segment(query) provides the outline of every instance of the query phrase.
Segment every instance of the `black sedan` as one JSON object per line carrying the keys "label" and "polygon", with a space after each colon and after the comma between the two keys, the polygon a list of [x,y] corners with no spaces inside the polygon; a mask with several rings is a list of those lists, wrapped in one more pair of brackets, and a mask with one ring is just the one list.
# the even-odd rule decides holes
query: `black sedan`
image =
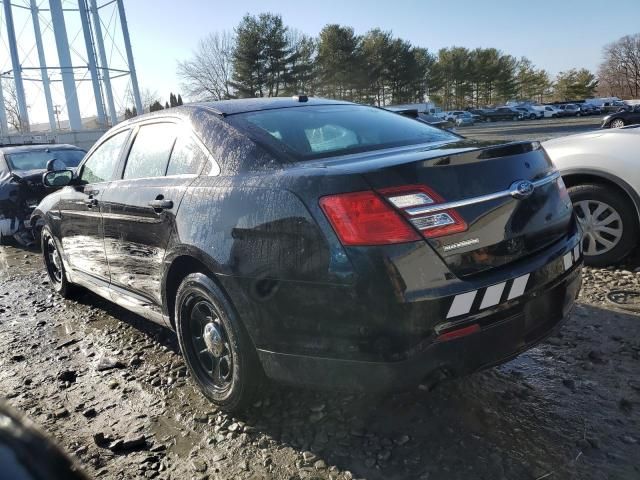
{"label": "black sedan", "polygon": [[640,124],[640,105],[635,105],[635,106],[624,111],[622,111],[605,116],[602,123],[601,128],[620,128],[629,125]]}
{"label": "black sedan", "polygon": [[242,408],[260,388],[263,377],[298,385],[378,391],[425,385],[501,363],[531,347],[551,333],[570,311],[579,288],[582,257],[579,232],[564,183],[537,141],[485,146],[386,110],[350,103],[303,97],[239,100],[189,105],[138,117],[115,126],[94,146],[75,174],[64,170],[46,173],[46,183],[69,185],[44,199],[35,213],[43,219],[42,244],[44,262],[54,290],[67,297],[78,284],[175,331],[188,368],[205,395],[224,410]]}

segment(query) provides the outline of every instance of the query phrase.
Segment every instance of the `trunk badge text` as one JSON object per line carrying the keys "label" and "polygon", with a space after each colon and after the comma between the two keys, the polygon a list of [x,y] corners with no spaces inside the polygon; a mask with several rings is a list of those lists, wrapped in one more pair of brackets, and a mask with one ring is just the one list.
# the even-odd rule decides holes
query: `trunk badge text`
{"label": "trunk badge text", "polygon": [[469,246],[474,245],[479,243],[479,239],[478,238],[475,238],[471,239],[443,246],[443,250],[445,251],[449,251],[460,248]]}
{"label": "trunk badge text", "polygon": [[517,199],[523,199],[529,197],[534,191],[535,187],[533,183],[527,180],[520,180],[511,184],[509,191],[511,196]]}

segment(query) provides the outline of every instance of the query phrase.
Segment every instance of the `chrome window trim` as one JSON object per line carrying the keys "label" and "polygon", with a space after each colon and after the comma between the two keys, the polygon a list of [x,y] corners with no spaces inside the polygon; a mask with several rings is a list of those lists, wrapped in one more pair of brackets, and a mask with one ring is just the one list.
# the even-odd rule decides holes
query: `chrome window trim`
{"label": "chrome window trim", "polygon": [[[450,202],[439,204],[417,207],[411,208],[404,211],[412,216],[426,214],[440,211],[448,209],[458,208],[466,206],[490,201],[502,198],[514,196],[514,190],[510,188],[502,191],[476,197]],[[543,186],[556,180],[560,177],[560,171],[555,171],[541,179],[532,182],[534,189]]]}

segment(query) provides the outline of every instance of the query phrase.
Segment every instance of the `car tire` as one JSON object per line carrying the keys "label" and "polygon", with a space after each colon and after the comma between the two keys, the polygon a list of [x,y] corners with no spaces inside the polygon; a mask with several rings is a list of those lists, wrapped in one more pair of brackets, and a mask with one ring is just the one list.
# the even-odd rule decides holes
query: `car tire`
{"label": "car tire", "polygon": [[68,281],[65,268],[60,254],[59,247],[53,235],[47,226],[44,226],[41,231],[41,249],[44,265],[47,272],[52,289],[57,293],[64,298],[71,298],[77,290],[77,286]]}
{"label": "car tire", "polygon": [[[568,188],[576,215],[584,231],[583,245],[585,264],[589,266],[600,267],[612,265],[621,261],[637,246],[639,229],[638,218],[630,199],[611,187],[599,184],[583,184]],[[609,222],[596,225],[592,222],[598,221],[602,222],[611,218]],[[594,217],[599,208],[603,210]],[[585,210],[589,211],[585,216]]]}
{"label": "car tire", "polygon": [[625,126],[625,123],[623,119],[615,119],[610,122],[610,128],[621,128]]}
{"label": "car tire", "polygon": [[183,356],[192,377],[204,395],[213,403],[224,411],[231,412],[242,410],[249,406],[264,381],[264,375],[258,359],[256,350],[244,326],[241,322],[231,302],[214,281],[203,273],[194,273],[185,277],[177,291],[175,305],[175,323],[178,340]]}

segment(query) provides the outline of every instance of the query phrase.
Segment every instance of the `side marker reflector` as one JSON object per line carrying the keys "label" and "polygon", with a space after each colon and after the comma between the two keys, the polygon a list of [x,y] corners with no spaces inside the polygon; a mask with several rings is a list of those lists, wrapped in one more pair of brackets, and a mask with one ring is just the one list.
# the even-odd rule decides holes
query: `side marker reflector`
{"label": "side marker reflector", "polygon": [[439,341],[447,341],[452,340],[466,336],[470,335],[480,330],[480,326],[477,324],[472,324],[472,325],[462,328],[450,331],[439,335],[436,339]]}

